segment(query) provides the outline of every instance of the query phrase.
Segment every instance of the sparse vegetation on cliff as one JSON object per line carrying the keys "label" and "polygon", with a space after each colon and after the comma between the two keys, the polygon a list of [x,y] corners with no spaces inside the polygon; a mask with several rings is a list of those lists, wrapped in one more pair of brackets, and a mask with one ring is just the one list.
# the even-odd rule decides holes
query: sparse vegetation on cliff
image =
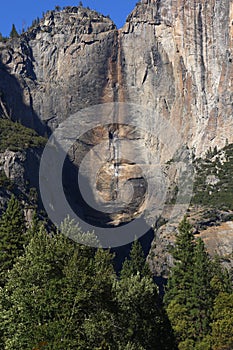
{"label": "sparse vegetation on cliff", "polygon": [[24,149],[38,147],[42,147],[46,144],[46,139],[40,136],[32,129],[27,128],[17,122],[13,122],[9,120],[0,118],[0,152],[4,152],[6,150],[16,151],[20,151]]}
{"label": "sparse vegetation on cliff", "polygon": [[10,38],[17,38],[19,35],[14,24],[13,23],[12,28],[10,34]]}
{"label": "sparse vegetation on cliff", "polygon": [[196,174],[195,178],[192,203],[195,204],[206,206],[210,208],[212,207],[218,209],[233,210],[233,180],[232,176],[233,170],[233,143],[225,146],[222,150],[217,151],[217,149],[209,150],[205,159],[197,159],[195,163],[196,170]]}

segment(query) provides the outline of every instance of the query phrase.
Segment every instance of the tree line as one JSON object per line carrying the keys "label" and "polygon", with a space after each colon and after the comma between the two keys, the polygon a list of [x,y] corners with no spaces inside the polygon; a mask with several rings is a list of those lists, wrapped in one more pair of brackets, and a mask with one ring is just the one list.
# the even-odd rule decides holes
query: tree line
{"label": "tree line", "polygon": [[79,238],[77,241],[96,240],[92,234],[83,233],[78,225],[67,218],[58,230],[46,229],[46,225],[38,219],[35,215],[29,227],[25,222],[23,209],[19,201],[13,195],[5,212],[1,215],[0,223],[0,348],[7,350],[37,349],[76,350],[153,350],[198,349],[208,350],[233,349],[233,337],[231,333],[233,322],[231,313],[233,301],[232,287],[229,275],[222,267],[218,259],[211,261],[201,240],[195,241],[192,232],[192,228],[186,218],[180,223],[176,247],[172,253],[175,260],[168,282],[163,301],[158,294],[158,287],[154,282],[140,243],[134,241],[129,257],[125,261],[119,274],[115,273],[113,261],[114,257],[109,250],[95,249],[84,244],[77,243],[67,237]]}

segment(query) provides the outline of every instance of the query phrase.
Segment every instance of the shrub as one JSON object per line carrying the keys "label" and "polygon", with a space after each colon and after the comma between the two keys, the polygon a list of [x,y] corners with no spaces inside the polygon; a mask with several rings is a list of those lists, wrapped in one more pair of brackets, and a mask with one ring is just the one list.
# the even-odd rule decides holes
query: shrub
{"label": "shrub", "polygon": [[45,145],[46,139],[42,137],[37,135],[35,131],[29,128],[24,127],[20,123],[0,118],[0,152],[4,152],[5,150],[18,151],[29,148],[37,147],[41,147]]}

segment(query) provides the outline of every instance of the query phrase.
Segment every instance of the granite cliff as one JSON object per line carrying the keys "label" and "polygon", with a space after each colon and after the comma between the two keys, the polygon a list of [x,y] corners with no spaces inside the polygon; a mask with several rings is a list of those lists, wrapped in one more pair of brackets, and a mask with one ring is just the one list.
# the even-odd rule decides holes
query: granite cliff
{"label": "granite cliff", "polygon": [[[231,0],[216,1],[156,0],[143,0],[136,5],[135,10],[130,14],[124,27],[118,30],[110,19],[90,10],[79,7],[68,7],[60,12],[51,11],[36,25],[18,39],[9,40],[7,44],[1,44],[1,60],[2,64],[0,88],[1,92],[1,105],[5,106],[4,110],[14,119],[20,119],[24,124],[33,125],[33,115],[53,128],[62,120],[84,107],[100,103],[116,101],[138,103],[145,106],[149,106],[161,113],[175,125],[183,136],[183,140],[199,154],[212,146],[224,147],[226,140],[233,141],[231,129],[232,115],[232,73],[233,5]],[[24,104],[28,111],[23,110],[19,103]],[[39,125],[34,126],[40,131]],[[11,79],[10,84],[5,81]]]}
{"label": "granite cliff", "polygon": [[[122,29],[117,29],[112,20],[94,11],[80,7],[67,7],[60,11],[49,11],[39,22],[19,37],[0,44],[0,110],[3,117],[19,121],[26,126],[32,127],[41,135],[49,134],[64,120],[81,109],[103,103],[117,102],[134,103],[155,110],[155,116],[161,116],[178,131],[183,145],[187,146],[194,156],[203,156],[210,147],[216,146],[220,149],[227,143],[233,143],[232,106],[232,84],[233,70],[232,66],[233,46],[233,4],[231,0],[216,1],[218,0],[141,0],[136,5]],[[153,141],[153,135],[146,136],[124,126],[124,117],[120,126],[101,127],[86,135],[82,139],[75,147],[76,154],[72,161],[75,166],[80,166],[80,154],[84,154],[89,149],[116,132],[123,137],[129,137],[136,142],[141,142],[140,152],[142,157],[146,158],[148,154],[142,150],[149,145],[152,154],[158,154],[162,164],[170,160],[170,156],[159,139]],[[143,179],[139,168],[126,160],[120,160],[122,171],[122,182],[131,180],[136,192],[134,204],[131,211],[112,216],[108,219],[115,224],[129,220],[143,209],[144,197],[142,201],[137,199],[145,195]],[[111,186],[114,180],[110,170],[114,160],[110,155],[105,168],[100,172],[97,186],[103,197],[107,200],[113,197]],[[156,120],[150,117],[148,125],[156,124]],[[171,180],[175,181],[176,176],[174,173]],[[142,128],[146,127],[142,119]]]}

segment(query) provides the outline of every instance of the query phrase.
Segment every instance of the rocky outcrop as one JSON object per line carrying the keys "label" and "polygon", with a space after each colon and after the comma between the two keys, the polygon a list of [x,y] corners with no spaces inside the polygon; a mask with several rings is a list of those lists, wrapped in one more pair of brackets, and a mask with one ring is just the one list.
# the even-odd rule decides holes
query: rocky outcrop
{"label": "rocky outcrop", "polygon": [[[232,210],[227,211],[211,209],[201,206],[191,206],[187,215],[189,220],[193,227],[194,237],[196,238],[201,238],[205,244],[208,252],[213,259],[217,254],[220,258],[224,267],[231,271],[233,264],[233,233],[232,228],[233,224],[231,220],[233,214]],[[171,254],[171,249],[175,246],[176,236],[178,233],[178,227],[179,223],[182,219],[182,217],[178,217],[171,222],[166,223],[169,219],[171,207],[167,206],[167,210],[165,211],[163,220],[159,219],[154,228],[155,236],[152,242],[150,251],[147,258],[149,265],[155,276],[159,276],[164,278],[168,277],[170,269],[174,264],[173,258]]]}
{"label": "rocky outcrop", "polygon": [[200,233],[200,237],[202,238],[206,245],[209,252],[212,256],[215,254],[225,258],[225,265],[230,267],[233,268],[232,254],[233,240],[233,225],[232,221],[227,221],[229,222],[222,223],[218,226],[216,226],[210,227]]}
{"label": "rocky outcrop", "polygon": [[28,123],[33,113],[41,120],[45,121],[53,129],[63,120],[72,114],[85,107],[105,102],[117,101],[137,103],[144,106],[149,106],[169,120],[180,132],[185,142],[199,154],[214,145],[222,147],[226,141],[233,141],[231,132],[232,114],[232,78],[233,6],[231,0],[215,1],[198,0],[194,2],[190,0],[143,0],[136,5],[135,10],[130,14],[124,27],[118,31],[110,19],[82,7],[70,7],[60,12],[51,11],[47,13],[40,23],[16,40],[10,41],[0,47],[2,63],[10,75],[17,78],[21,92],[22,101],[28,108],[24,115],[16,116],[19,101],[13,101],[6,83],[1,80],[0,87],[8,107],[9,114]]}
{"label": "rocky outcrop", "polygon": [[[53,129],[63,120],[72,114],[85,107],[101,102],[102,93],[107,82],[108,73],[106,68],[110,59],[115,60],[113,50],[117,33],[116,27],[111,20],[92,11],[80,7],[76,8],[68,8],[60,12],[49,11],[38,25],[32,28],[18,39],[10,40],[6,46],[1,46],[1,60],[4,68],[17,79],[21,92],[23,103],[36,114],[37,118],[48,124]],[[10,100],[11,91],[7,88],[7,84],[0,83],[0,87],[13,117],[19,119],[28,125],[27,115],[18,116],[18,102]]]}
{"label": "rocky outcrop", "polygon": [[6,207],[7,200],[8,200],[13,192],[18,197],[25,202],[25,207],[33,203],[34,206],[40,204],[40,199],[37,203],[37,195],[35,199],[35,190],[39,190],[39,170],[40,160],[43,149],[41,148],[26,149],[28,150],[16,151],[16,152],[7,150],[0,154],[0,172],[1,176],[0,189],[0,210]]}
{"label": "rocky outcrop", "polygon": [[[24,124],[32,127],[42,134],[55,129],[59,123],[83,108],[103,103],[116,102],[134,103],[150,109],[155,113],[141,119],[140,113],[134,116],[137,120],[137,125],[148,130],[148,135],[141,133],[127,133],[124,116],[118,115],[108,128],[103,127],[86,134],[75,148],[76,155],[69,154],[74,166],[80,167],[83,155],[102,140],[109,140],[115,132],[127,138],[131,134],[132,145],[140,143],[139,151],[141,159],[151,162],[146,151],[148,147],[152,156],[158,156],[160,163],[164,163],[172,157],[164,145],[164,140],[170,145],[176,141],[168,133],[165,139],[150,134],[150,126],[159,125],[161,116],[169,125],[174,127],[181,139],[182,146],[187,145],[195,155],[202,155],[212,146],[223,147],[226,142],[233,142],[232,123],[232,81],[233,5],[231,0],[194,0],[141,0],[136,6],[134,10],[129,16],[123,28],[118,30],[110,19],[92,11],[79,6],[66,8],[60,12],[49,11],[40,22],[17,39],[11,40],[0,46],[1,59],[0,76],[0,110],[6,117],[19,120]],[[96,182],[99,193],[106,200],[113,199],[116,187],[114,175],[120,168],[122,183],[130,180],[134,185],[136,195],[132,212],[111,217],[109,221],[117,223],[131,219],[140,212],[145,196],[146,184],[138,168],[126,159],[114,160],[111,149],[106,142],[106,164],[101,168]],[[116,127],[115,122],[120,120],[122,125]],[[176,174],[173,170],[172,181],[176,180]]]}
{"label": "rocky outcrop", "polygon": [[25,181],[24,176],[25,170],[23,165],[26,159],[26,155],[25,152],[15,152],[7,150],[5,152],[0,154],[0,170],[4,171],[5,174],[8,179],[16,183],[19,187],[19,188],[23,189],[25,185]]}
{"label": "rocky outcrop", "polygon": [[226,0],[220,2],[200,0],[196,1],[187,0],[175,1],[144,0],[139,3],[136,8],[128,18],[126,23],[121,32],[125,64],[124,69],[128,92],[128,99],[156,109],[175,126],[189,146],[194,149],[195,153],[200,154],[212,145],[223,147],[227,139],[232,141],[232,97],[233,89],[232,85],[233,67],[232,63],[233,47],[233,6],[232,1]]}

